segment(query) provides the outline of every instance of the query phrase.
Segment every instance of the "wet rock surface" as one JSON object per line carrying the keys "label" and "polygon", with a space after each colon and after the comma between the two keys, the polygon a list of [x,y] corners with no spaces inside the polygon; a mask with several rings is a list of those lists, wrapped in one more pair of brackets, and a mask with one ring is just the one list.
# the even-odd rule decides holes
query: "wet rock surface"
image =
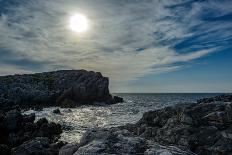
{"label": "wet rock surface", "polygon": [[[132,154],[159,155],[163,154],[168,155],[192,155],[196,154],[203,155],[230,155],[232,151],[232,104],[231,95],[221,95],[223,96],[218,96],[212,99],[207,99],[207,102],[201,101],[197,103],[178,105],[144,113],[143,117],[135,124],[128,124],[123,126],[107,129],[93,129],[86,132],[81,140],[79,149],[74,153],[75,155],[84,154],[90,155],[93,154],[99,155],[112,154]],[[220,97],[220,101],[216,100]]]}
{"label": "wet rock surface", "polygon": [[39,119],[36,123],[35,120],[35,114],[25,115],[21,114],[20,110],[15,109],[8,111],[1,111],[0,114],[0,150],[0,154],[6,155],[9,154],[21,155],[42,154],[56,154],[59,150],[59,148],[55,149],[49,147],[49,144],[55,143],[58,140],[59,136],[62,132],[60,125],[52,122],[48,122],[46,118]]}
{"label": "wet rock surface", "polygon": [[[207,103],[202,100],[197,103],[182,104],[146,112],[143,116],[137,123],[106,129],[100,128],[90,129],[83,135],[79,144],[69,144],[57,140],[62,131],[60,125],[52,122],[48,122],[46,118],[42,118],[35,122],[35,114],[26,115],[22,115],[18,108],[0,112],[0,154],[27,155],[108,155],[113,154],[119,155],[123,154],[132,155],[138,154],[153,155],[193,155],[197,154],[202,155],[230,155],[232,152],[232,104],[231,95],[223,95],[214,99],[207,99]],[[215,99],[220,98],[220,101]]]}
{"label": "wet rock surface", "polygon": [[55,114],[61,114],[60,109],[58,108],[56,109],[54,109],[53,112]]}
{"label": "wet rock surface", "polygon": [[142,154],[146,149],[147,143],[146,145],[146,140],[142,138],[133,136],[128,130],[117,130],[111,129],[113,130],[95,130],[87,131],[83,137],[80,144],[80,147],[74,155],[96,154]]}
{"label": "wet rock surface", "polygon": [[232,141],[231,137],[232,129],[232,95],[223,95],[212,98],[200,100],[198,103],[179,105],[174,106],[161,109],[154,111],[150,111],[145,113],[141,119],[136,124],[124,126],[121,128],[125,128],[132,132],[134,135],[142,137],[166,146],[173,145],[185,150],[189,150],[197,154],[232,154]]}
{"label": "wet rock surface", "polygon": [[78,106],[84,104],[91,104],[95,102],[104,102],[108,104],[118,103],[124,101],[119,97],[113,97],[109,92],[108,85],[109,87],[109,80],[107,77],[103,77],[101,73],[97,72],[82,70],[62,70],[58,71],[48,72],[32,74],[18,75],[0,76],[0,105],[1,107],[13,105],[17,104],[23,107],[23,106],[31,108],[31,107],[35,107],[38,109],[41,107],[52,106],[73,107]]}
{"label": "wet rock surface", "polygon": [[94,154],[98,155],[115,154],[119,155],[123,154],[132,155],[138,154],[153,155],[163,154],[167,155],[171,154],[176,155],[193,155],[195,154],[187,150],[183,150],[177,147],[173,146],[167,146],[161,145],[153,141],[151,141],[143,137],[135,135],[131,132],[126,129],[114,128],[110,128],[112,129],[96,129],[87,131],[82,138],[79,149],[73,154],[76,155],[90,155]]}
{"label": "wet rock surface", "polygon": [[59,151],[59,155],[72,155],[78,150],[78,146],[75,144],[67,144],[62,147],[61,148]]}

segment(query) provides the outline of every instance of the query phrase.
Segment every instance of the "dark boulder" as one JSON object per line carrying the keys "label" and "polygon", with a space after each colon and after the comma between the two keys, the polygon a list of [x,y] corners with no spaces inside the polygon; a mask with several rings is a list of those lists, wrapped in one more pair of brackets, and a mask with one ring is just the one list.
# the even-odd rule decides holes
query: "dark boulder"
{"label": "dark boulder", "polygon": [[[11,149],[16,147],[17,149],[13,150],[13,154],[26,154],[24,148],[29,150],[29,154],[51,153],[58,154],[59,148],[55,148],[50,147],[49,149],[45,148],[42,152],[36,150],[37,147],[44,147],[43,143],[39,144],[38,139],[35,140],[37,141],[27,142],[37,137],[41,136],[47,139],[48,139],[49,143],[55,142],[61,133],[62,132],[61,127],[61,125],[52,122],[48,122],[46,118],[39,119],[35,124],[35,115],[34,113],[27,115],[22,115],[20,111],[16,109],[5,112],[1,111],[0,114],[0,126],[1,130],[0,135],[0,154],[6,155],[11,154],[10,151]],[[61,146],[57,144],[57,146],[63,147]],[[36,149],[34,151],[33,153],[33,149]],[[41,141],[44,142],[44,140]]]}
{"label": "dark boulder", "polygon": [[34,123],[35,119],[35,113],[32,113],[28,115],[23,115],[23,122],[26,123]]}
{"label": "dark boulder", "polygon": [[56,151],[55,151],[50,148],[49,147],[49,139],[44,137],[38,137],[29,141],[24,142],[23,144],[17,147],[12,149],[12,155],[55,155],[56,153]]}
{"label": "dark boulder", "polygon": [[49,145],[49,147],[53,149],[61,149],[65,144],[66,146],[67,142],[59,141],[56,142]]}
{"label": "dark boulder", "polygon": [[67,144],[62,147],[61,148],[59,151],[59,155],[72,155],[78,150],[78,146],[74,144]]}
{"label": "dark boulder", "polygon": [[37,129],[37,125],[35,123],[29,122],[27,123],[25,123],[24,126],[24,131],[27,132],[32,132],[36,130]]}
{"label": "dark boulder", "polygon": [[0,144],[0,155],[10,155],[10,149],[7,145],[3,144]]}
{"label": "dark boulder", "polygon": [[20,111],[16,110],[12,110],[8,112],[7,111],[6,118],[6,126],[9,131],[14,131],[18,130],[21,126],[23,121],[22,122],[23,118],[23,117]]}
{"label": "dark boulder", "polygon": [[145,139],[138,137],[134,137],[129,131],[125,130],[111,129],[113,130],[101,129],[94,129],[87,132],[86,132],[84,136],[82,137],[79,149],[76,151],[74,155],[80,155],[93,154],[97,155],[104,154],[126,154],[130,155],[139,154],[143,154],[145,151],[147,147],[147,142]]}
{"label": "dark boulder", "polygon": [[123,98],[122,98],[118,96],[113,96],[113,102],[116,103],[120,103],[124,102]]}
{"label": "dark boulder", "polygon": [[53,111],[54,114],[61,114],[60,110],[59,109],[59,108],[55,109]]}
{"label": "dark boulder", "polygon": [[48,120],[45,118],[40,118],[36,123],[37,126],[39,127],[43,125],[44,124],[48,124]]}
{"label": "dark boulder", "polygon": [[57,123],[51,122],[49,123],[46,118],[42,118],[36,122],[37,128],[36,132],[35,130],[33,134],[35,135],[33,136],[42,137],[47,137],[51,139],[53,139],[53,137],[58,135],[62,133],[61,125],[59,124],[55,124]]}

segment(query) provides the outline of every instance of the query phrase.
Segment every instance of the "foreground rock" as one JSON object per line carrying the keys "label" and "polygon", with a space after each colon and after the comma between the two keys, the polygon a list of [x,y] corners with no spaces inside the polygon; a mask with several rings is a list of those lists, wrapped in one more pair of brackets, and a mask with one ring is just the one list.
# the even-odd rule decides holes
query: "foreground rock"
{"label": "foreground rock", "polygon": [[111,129],[98,129],[87,131],[83,137],[82,137],[79,149],[73,154],[76,155],[103,155],[116,154],[120,155],[122,154],[133,155],[137,154],[154,155],[162,154],[166,155],[173,154],[177,155],[181,154],[186,155],[194,155],[191,152],[182,150],[176,147],[168,146],[170,147],[160,145],[160,144],[150,141],[145,138],[138,136],[133,135],[132,133],[125,129],[113,128]]}
{"label": "foreground rock", "polygon": [[53,112],[55,114],[61,114],[60,109],[58,108],[56,109],[54,109]]}
{"label": "foreground rock", "polygon": [[41,119],[34,123],[35,115],[22,115],[19,110],[15,109],[7,112],[0,112],[0,154],[4,154],[23,155],[108,155],[123,154],[132,155],[136,154],[155,155],[193,155],[197,154],[202,155],[230,155],[232,151],[232,95],[223,95],[223,96],[212,98],[205,100],[200,100],[196,103],[178,105],[144,113],[143,117],[135,124],[130,124],[123,126],[107,129],[98,128],[88,130],[83,136],[79,144],[67,144],[63,142],[57,142],[61,129],[60,125],[54,123],[50,123],[44,118]]}
{"label": "foreground rock", "polygon": [[24,142],[23,144],[17,147],[12,149],[12,154],[15,155],[20,155],[20,154],[24,155],[41,154],[57,154],[55,150],[54,151],[50,148],[49,147],[49,139],[45,137],[36,137],[35,139]]}
{"label": "foreground rock", "polygon": [[[195,153],[204,155],[205,154],[228,154],[232,153],[232,100],[231,95],[225,95],[209,99],[213,102],[204,102],[205,100],[201,100],[196,104],[183,105],[179,105],[145,113],[142,118],[139,122],[133,125],[129,125],[122,127],[127,129],[137,136],[145,138],[163,145],[174,145],[185,150],[189,150]],[[216,98],[220,98],[220,101],[216,100]]]}
{"label": "foreground rock", "polygon": [[77,106],[83,104],[91,104],[95,102],[104,102],[108,104],[123,102],[122,98],[116,97],[112,97],[109,92],[108,85],[109,87],[109,80],[107,77],[103,77],[100,72],[96,72],[81,70],[60,70],[62,71],[47,72],[43,73],[20,75],[16,75],[4,76],[0,77],[0,106],[8,105],[13,104],[26,105],[30,107],[38,105],[39,106],[51,106],[57,105],[65,107],[72,107]]}
{"label": "foreground rock", "polygon": [[72,155],[78,150],[78,146],[74,144],[67,144],[63,146],[59,151],[59,155]]}
{"label": "foreground rock", "polygon": [[[86,132],[81,140],[79,149],[73,155],[89,155],[96,154],[94,155],[119,154],[127,154],[131,155],[135,154],[156,155],[191,155],[195,154],[204,155],[217,155],[221,154],[226,155],[230,155],[232,151],[232,95],[223,95],[223,96],[207,99],[207,102],[203,102],[206,100],[199,100],[197,103],[173,106],[153,111],[146,112],[141,119],[135,124],[129,124],[124,126],[108,129],[93,129]],[[220,101],[215,99],[220,97]],[[208,102],[209,99],[213,102]]]}
{"label": "foreground rock", "polygon": [[7,112],[1,111],[0,114],[0,154],[6,155],[12,153],[12,154],[19,155],[21,154],[26,155],[35,154],[39,154],[44,151],[52,152],[49,154],[57,154],[60,148],[55,149],[49,146],[50,144],[54,143],[58,140],[59,136],[62,132],[60,125],[52,122],[49,123],[45,118],[40,119],[35,123],[35,114],[26,115],[22,115],[18,109],[14,109]]}

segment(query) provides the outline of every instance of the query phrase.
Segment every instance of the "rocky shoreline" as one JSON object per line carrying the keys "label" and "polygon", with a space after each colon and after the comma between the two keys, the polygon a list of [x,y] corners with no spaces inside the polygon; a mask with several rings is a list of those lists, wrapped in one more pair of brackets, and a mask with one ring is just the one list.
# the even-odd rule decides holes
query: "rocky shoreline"
{"label": "rocky shoreline", "polygon": [[157,155],[163,154],[174,155],[189,155],[193,154],[206,155],[228,155],[232,153],[232,95],[224,95],[200,100],[197,103],[178,105],[144,113],[143,117],[135,124],[129,124],[124,126],[108,129],[100,129],[90,130],[86,132],[81,141],[80,146],[75,155],[96,154],[134,154]]}
{"label": "rocky shoreline", "polygon": [[[75,144],[59,141],[60,134],[62,133],[62,126],[53,122],[48,122],[47,118],[42,118],[35,122],[35,114],[25,115],[21,114],[21,109],[35,108],[40,111],[44,107],[54,106],[70,108],[88,104],[95,105],[105,105],[123,102],[122,98],[117,96],[113,96],[108,92],[109,81],[107,77],[103,77],[101,73],[82,70],[67,70],[32,74],[4,76],[0,76],[0,154],[7,155],[90,155],[126,154],[131,155],[137,154],[154,155],[192,155],[196,154],[203,155],[226,155],[232,154],[232,95],[223,95],[210,98],[201,99],[194,103],[181,104],[144,113],[142,118],[136,123],[112,128],[101,128],[89,129],[82,137],[80,143]],[[61,114],[60,109],[54,109],[53,114]]]}
{"label": "rocky shoreline", "polygon": [[0,154],[27,155],[89,155],[126,154],[134,154],[157,155],[163,154],[174,155],[192,155],[196,154],[203,155],[232,154],[232,95],[223,95],[215,97],[200,100],[196,103],[192,103],[172,106],[144,113],[143,117],[136,124],[128,124],[123,126],[106,129],[99,128],[88,130],[83,136],[79,144],[69,144],[58,140],[62,131],[60,125],[55,123],[49,122],[44,118],[40,119],[35,123],[35,114],[25,115],[21,115],[19,108],[8,111],[1,111],[0,116],[1,121],[0,126],[1,131],[0,136]]}

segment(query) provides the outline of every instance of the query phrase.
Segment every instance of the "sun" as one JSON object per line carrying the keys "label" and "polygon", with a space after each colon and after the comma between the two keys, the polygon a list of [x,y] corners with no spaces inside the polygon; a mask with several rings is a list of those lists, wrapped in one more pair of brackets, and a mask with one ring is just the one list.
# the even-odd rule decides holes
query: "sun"
{"label": "sun", "polygon": [[71,16],[69,22],[69,26],[70,30],[71,30],[78,33],[82,33],[88,30],[89,26],[88,20],[86,16],[82,14],[78,14],[80,13],[76,14],[75,14]]}

